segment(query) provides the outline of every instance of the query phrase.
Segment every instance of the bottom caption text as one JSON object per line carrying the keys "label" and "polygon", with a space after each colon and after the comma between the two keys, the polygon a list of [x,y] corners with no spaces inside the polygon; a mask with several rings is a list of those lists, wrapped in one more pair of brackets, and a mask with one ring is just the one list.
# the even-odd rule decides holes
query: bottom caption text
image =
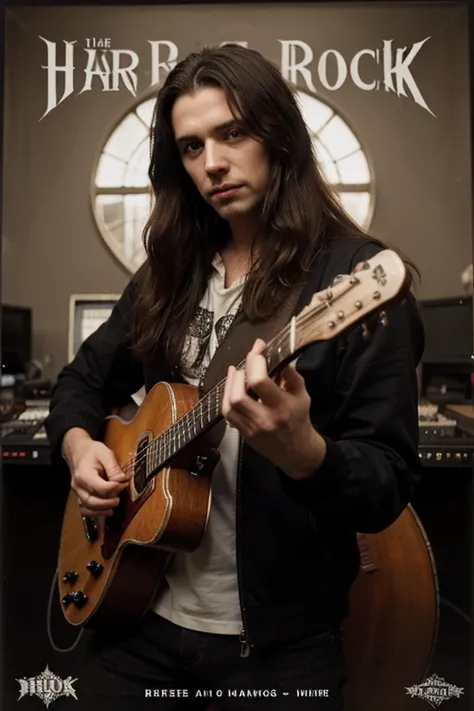
{"label": "bottom caption text", "polygon": [[249,689],[241,688],[237,689],[229,688],[224,689],[199,689],[195,690],[181,689],[145,689],[145,698],[215,698],[230,697],[253,698],[275,698],[279,696],[308,697],[318,698],[329,697],[329,689],[296,689],[291,691],[287,691],[274,689]]}

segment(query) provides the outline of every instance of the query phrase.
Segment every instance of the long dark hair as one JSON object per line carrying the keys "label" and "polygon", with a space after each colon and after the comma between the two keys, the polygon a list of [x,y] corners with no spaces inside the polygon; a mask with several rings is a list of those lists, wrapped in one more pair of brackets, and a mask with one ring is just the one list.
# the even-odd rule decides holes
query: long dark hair
{"label": "long dark hair", "polygon": [[144,243],[148,258],[139,275],[140,289],[137,303],[134,353],[140,360],[152,357],[158,345],[164,346],[170,364],[178,363],[187,328],[196,311],[209,279],[213,257],[229,238],[229,226],[201,196],[183,167],[172,129],[171,114],[174,103],[179,97],[202,87],[219,87],[224,91],[231,110],[247,132],[263,142],[270,160],[270,180],[254,245],[252,265],[243,289],[242,306],[249,320],[263,319],[274,312],[288,295],[288,290],[303,279],[316,253],[330,240],[344,235],[363,236],[363,232],[343,210],[325,180],[315,159],[311,138],[294,96],[277,67],[256,51],[237,45],[227,45],[217,48],[206,48],[187,57],[171,71],[157,96],[151,130],[151,157],[149,174],[154,196],[153,209],[144,231]]}

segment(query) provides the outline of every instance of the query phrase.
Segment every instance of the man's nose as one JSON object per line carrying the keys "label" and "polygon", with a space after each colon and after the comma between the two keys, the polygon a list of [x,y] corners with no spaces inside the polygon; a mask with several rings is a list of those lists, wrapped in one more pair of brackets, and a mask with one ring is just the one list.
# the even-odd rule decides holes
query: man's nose
{"label": "man's nose", "polygon": [[216,142],[210,142],[205,147],[205,169],[208,174],[221,174],[227,172],[228,168],[228,164],[223,147]]}

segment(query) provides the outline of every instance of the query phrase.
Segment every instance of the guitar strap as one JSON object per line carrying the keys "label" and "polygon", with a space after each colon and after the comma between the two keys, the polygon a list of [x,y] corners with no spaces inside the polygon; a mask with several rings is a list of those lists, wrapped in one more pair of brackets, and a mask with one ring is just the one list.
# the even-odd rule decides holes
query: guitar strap
{"label": "guitar strap", "polygon": [[[215,352],[209,364],[200,388],[200,397],[202,397],[223,379],[226,377],[229,365],[237,366],[246,356],[253,346],[256,339],[260,338],[267,342],[281,330],[287,324],[291,317],[302,293],[304,284],[298,284],[290,292],[286,300],[273,316],[266,320],[253,323],[248,320],[242,308],[237,313],[223,340]],[[209,430],[204,436],[204,447],[216,451],[225,433],[227,423],[222,419]]]}
{"label": "guitar strap", "polygon": [[[267,342],[286,326],[298,306],[303,293],[306,282],[301,282],[293,287],[284,303],[280,306],[275,314],[267,320],[253,323],[247,319],[242,308],[236,315],[222,342],[216,350],[207,368],[200,390],[200,397],[204,395],[226,376],[229,365],[237,366],[246,356],[253,346],[258,337]],[[318,270],[318,277],[315,283],[320,283],[323,276],[323,250],[321,249],[316,253],[312,266],[312,271]]]}
{"label": "guitar strap", "polygon": [[230,365],[237,366],[246,356],[253,346],[258,337],[267,342],[281,331],[291,318],[301,295],[304,284],[299,284],[290,291],[286,300],[272,317],[264,321],[250,322],[242,309],[236,315],[223,340],[215,352],[206,370],[200,393],[201,397],[214,387],[219,382],[226,377],[227,371]]}
{"label": "guitar strap", "polygon": [[[227,376],[228,367],[232,365],[237,366],[246,356],[253,346],[258,337],[267,342],[280,332],[287,324],[299,306],[306,282],[302,281],[292,288],[283,304],[279,307],[274,315],[265,321],[249,322],[242,308],[236,315],[223,340],[215,352],[206,370],[205,376],[199,389],[201,398]],[[205,436],[206,444],[212,448],[217,448],[224,434],[226,426],[225,420],[221,420],[208,431]],[[320,282],[323,276],[323,256],[324,252],[321,248],[316,254],[312,266],[312,270],[318,270],[318,278],[316,283]]]}

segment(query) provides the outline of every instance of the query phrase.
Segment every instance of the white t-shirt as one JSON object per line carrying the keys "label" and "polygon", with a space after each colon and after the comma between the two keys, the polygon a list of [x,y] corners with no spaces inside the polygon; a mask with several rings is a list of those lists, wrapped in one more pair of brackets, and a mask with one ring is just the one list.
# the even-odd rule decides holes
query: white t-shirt
{"label": "white t-shirt", "polygon": [[[236,478],[240,439],[238,430],[227,427],[219,448],[221,457],[212,474],[212,500],[207,527],[200,545],[193,553],[175,553],[166,571],[165,578],[152,608],[158,614],[176,624],[189,629],[222,634],[239,634],[242,628],[237,579],[235,533]],[[217,347],[223,339],[240,305],[245,277],[241,278],[225,289],[225,267],[219,255],[213,261],[214,270],[197,312],[189,327],[182,358],[182,375],[190,384],[198,386]]]}

